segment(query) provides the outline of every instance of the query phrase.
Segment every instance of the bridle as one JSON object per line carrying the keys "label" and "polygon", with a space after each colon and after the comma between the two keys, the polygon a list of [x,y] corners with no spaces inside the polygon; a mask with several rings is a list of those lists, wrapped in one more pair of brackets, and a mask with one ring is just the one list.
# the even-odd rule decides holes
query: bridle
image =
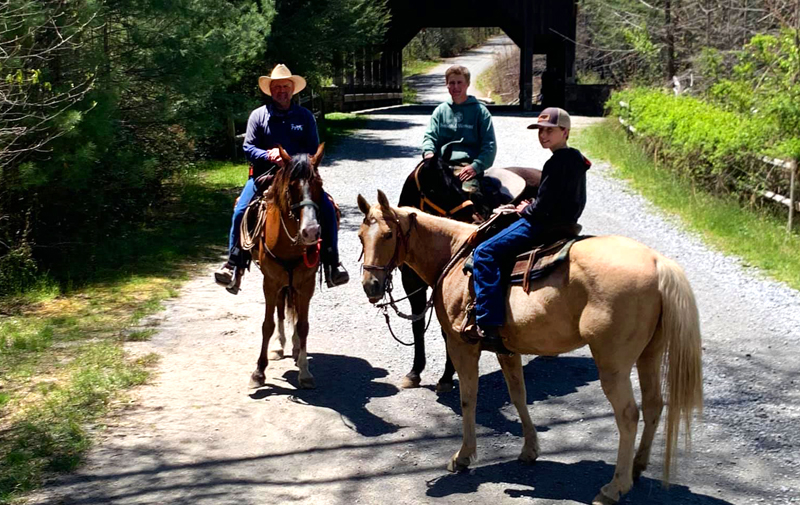
{"label": "bridle", "polygon": [[[421,314],[405,314],[397,308],[396,302],[404,300],[421,291],[427,289],[426,285],[395,301],[392,295],[393,286],[392,273],[398,265],[401,247],[407,251],[409,237],[416,223],[416,213],[409,214],[409,228],[407,232],[403,233],[399,218],[393,212],[393,219],[386,222],[396,224],[398,237],[392,257],[386,265],[378,265],[362,264],[363,270],[385,272],[383,287],[384,296],[388,296],[389,301],[377,304],[377,308],[381,309],[391,336],[399,343],[405,346],[413,346],[414,342],[404,342],[395,335],[391,327],[388,307],[392,308],[399,317],[415,322],[424,318],[427,311],[432,307],[434,299],[434,292],[432,291],[431,296]],[[432,311],[425,329],[426,332],[432,318]],[[362,246],[361,256],[363,257],[364,251]]]}
{"label": "bridle", "polygon": [[[392,257],[388,263],[382,266],[378,265],[362,264],[363,269],[369,271],[382,271],[386,273],[384,284],[385,289],[387,286],[387,280],[390,288],[392,271],[398,266],[398,262],[400,255],[401,247],[407,251],[408,240],[416,222],[416,214],[413,213],[409,214],[409,228],[407,232],[403,233],[400,221],[396,214],[393,213],[393,219],[387,220],[387,224],[390,223],[397,225],[397,234],[398,238],[396,241],[395,249]],[[362,251],[361,256],[363,257],[364,252],[362,246]]]}

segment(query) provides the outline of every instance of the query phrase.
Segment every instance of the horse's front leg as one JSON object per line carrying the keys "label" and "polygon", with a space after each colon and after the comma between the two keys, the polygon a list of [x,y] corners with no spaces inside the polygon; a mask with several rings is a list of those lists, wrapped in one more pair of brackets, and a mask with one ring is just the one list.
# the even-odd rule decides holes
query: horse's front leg
{"label": "horse's front leg", "polygon": [[[421,380],[421,374],[426,365],[425,344],[424,338],[425,328],[425,318],[412,322],[412,328],[414,339],[414,360],[411,371],[404,377],[401,383],[401,388],[416,388],[420,386]],[[415,315],[423,313],[426,303],[427,285],[409,266],[402,266],[401,271],[403,287],[408,296],[411,307],[411,313]]]}
{"label": "horse's front leg", "polygon": [[446,393],[452,391],[454,387],[454,379],[455,369],[447,347],[447,334],[442,329],[442,336],[445,342],[446,358],[445,368],[443,374],[437,383],[436,392],[439,393]]}
{"label": "horse's front leg", "polygon": [[[300,293],[299,292],[295,298],[294,308],[296,321],[295,331],[299,342],[299,351],[296,358],[296,364],[299,370],[299,385],[301,389],[315,389],[315,380],[309,369],[307,353],[307,338],[309,330],[309,324],[308,320],[310,300],[311,296]],[[312,279],[311,289],[313,295],[313,277]]]}
{"label": "horse's front leg", "polygon": [[[271,297],[265,297],[266,301],[265,318],[262,324],[262,343],[259,358],[258,358],[256,370],[252,373],[250,381],[250,387],[262,387],[265,383],[265,376],[264,372],[268,364],[268,350],[270,338],[275,329],[274,314],[275,306],[274,302],[269,299]],[[267,290],[265,285],[265,295]]]}
{"label": "horse's front leg", "polygon": [[462,413],[462,446],[453,456],[448,464],[448,471],[455,472],[465,470],[469,465],[477,460],[476,419],[476,410],[478,386],[480,349],[477,345],[471,345],[466,343],[457,336],[450,334],[448,338],[448,349],[459,377],[459,385]]}
{"label": "horse's front leg", "polygon": [[286,313],[286,303],[287,299],[286,290],[282,290],[277,303],[277,326],[278,334],[276,339],[271,340],[268,355],[269,360],[276,361],[284,358],[284,351],[286,343],[285,325]]}
{"label": "horse's front leg", "polygon": [[537,433],[534,425],[532,422],[526,401],[526,388],[524,380],[524,374],[521,363],[521,357],[518,353],[512,356],[498,355],[497,357],[502,369],[506,382],[511,400],[519,414],[523,429],[524,444],[518,459],[523,462],[528,463],[534,463],[540,453]]}

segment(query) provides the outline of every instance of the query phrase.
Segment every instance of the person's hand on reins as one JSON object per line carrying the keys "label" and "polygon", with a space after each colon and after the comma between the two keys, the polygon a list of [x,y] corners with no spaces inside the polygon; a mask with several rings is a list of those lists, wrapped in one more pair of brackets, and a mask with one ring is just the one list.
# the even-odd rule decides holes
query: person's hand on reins
{"label": "person's hand on reins", "polygon": [[476,177],[477,173],[472,165],[467,165],[459,172],[458,176],[461,181],[467,181],[472,179]]}
{"label": "person's hand on reins", "polygon": [[267,156],[269,161],[280,167],[284,167],[284,161],[280,154],[280,151],[278,147],[267,150]]}

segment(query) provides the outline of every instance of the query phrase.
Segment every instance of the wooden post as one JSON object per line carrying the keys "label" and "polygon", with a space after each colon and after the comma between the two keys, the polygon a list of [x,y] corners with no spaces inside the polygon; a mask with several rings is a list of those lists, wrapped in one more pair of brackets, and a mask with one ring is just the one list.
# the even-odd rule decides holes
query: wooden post
{"label": "wooden post", "polygon": [[791,234],[793,226],[793,220],[797,197],[795,192],[796,180],[798,165],[797,159],[792,159],[790,166],[790,184],[789,207],[789,214],[787,227],[787,231]]}

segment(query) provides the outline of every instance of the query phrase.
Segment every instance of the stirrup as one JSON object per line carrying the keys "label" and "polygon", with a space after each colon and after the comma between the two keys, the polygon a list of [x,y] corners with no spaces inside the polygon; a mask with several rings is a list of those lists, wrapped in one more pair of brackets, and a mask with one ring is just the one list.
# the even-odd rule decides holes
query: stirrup
{"label": "stirrup", "polygon": [[[338,263],[336,266],[328,265],[324,265],[324,273],[327,287],[330,288],[345,284],[349,281],[349,274],[342,264]],[[341,268],[341,271],[338,269]]]}

